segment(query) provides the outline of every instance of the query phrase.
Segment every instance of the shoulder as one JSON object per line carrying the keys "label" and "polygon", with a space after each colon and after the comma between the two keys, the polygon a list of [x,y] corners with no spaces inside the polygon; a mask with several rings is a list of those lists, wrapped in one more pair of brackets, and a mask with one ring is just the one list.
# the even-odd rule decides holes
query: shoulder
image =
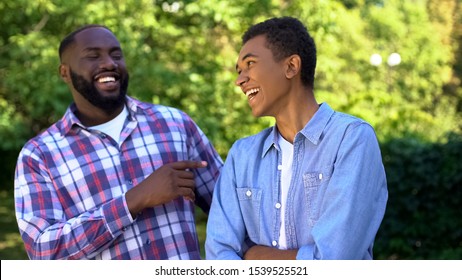
{"label": "shoulder", "polygon": [[371,124],[366,121],[363,119],[353,115],[341,112],[336,111],[332,116],[332,118],[330,122],[329,121],[330,126],[335,127],[338,129],[343,129],[347,131],[355,130],[356,131],[370,132],[374,132],[374,129]]}
{"label": "shoulder", "polygon": [[197,126],[190,116],[180,109],[164,105],[156,104],[149,103],[130,98],[128,103],[131,111],[135,114],[138,121],[144,123],[148,123],[157,127],[162,127],[172,129],[176,127],[179,128],[192,128]]}
{"label": "shoulder", "polygon": [[154,112],[159,115],[161,115],[165,118],[178,119],[186,120],[184,119],[191,119],[188,114],[187,114],[183,111],[177,108],[167,106],[163,105],[153,105],[153,112]]}
{"label": "shoulder", "polygon": [[363,119],[356,116],[345,113],[335,112],[332,116],[332,118],[328,125],[326,133],[329,137],[339,138],[344,143],[356,143],[357,146],[361,143],[377,143],[378,141],[377,136],[375,130],[372,125]]}
{"label": "shoulder", "polygon": [[47,150],[49,145],[53,143],[57,143],[65,139],[64,132],[60,129],[61,121],[59,121],[37,135],[27,141],[24,145],[21,151],[20,155],[29,156],[33,154],[36,155],[40,154]]}
{"label": "shoulder", "polygon": [[164,105],[158,104],[154,104],[146,102],[141,101],[131,97],[129,97],[129,107],[138,113],[142,113],[156,118],[173,119],[191,119],[188,115],[180,109]]}
{"label": "shoulder", "polygon": [[338,124],[343,125],[359,125],[364,123],[368,123],[366,121],[356,116],[342,112],[334,111],[334,113],[332,116],[332,120],[336,122],[337,126]]}

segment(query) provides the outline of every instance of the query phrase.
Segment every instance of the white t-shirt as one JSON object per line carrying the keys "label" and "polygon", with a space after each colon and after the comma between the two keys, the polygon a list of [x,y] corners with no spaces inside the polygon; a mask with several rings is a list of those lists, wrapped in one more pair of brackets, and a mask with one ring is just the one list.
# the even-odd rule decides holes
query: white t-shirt
{"label": "white t-shirt", "polygon": [[279,169],[281,170],[281,206],[280,210],[281,218],[281,223],[279,240],[279,244],[278,248],[283,250],[287,249],[286,233],[285,228],[285,214],[287,203],[287,198],[288,192],[290,185],[293,171],[292,167],[293,159],[293,144],[285,140],[279,133],[278,141],[282,156],[282,165]]}
{"label": "white t-shirt", "polygon": [[125,120],[128,115],[128,111],[125,105],[122,111],[117,117],[113,119],[108,122],[98,125],[89,127],[89,128],[94,130],[98,130],[108,135],[112,138],[120,145],[119,140],[120,142],[120,136]]}

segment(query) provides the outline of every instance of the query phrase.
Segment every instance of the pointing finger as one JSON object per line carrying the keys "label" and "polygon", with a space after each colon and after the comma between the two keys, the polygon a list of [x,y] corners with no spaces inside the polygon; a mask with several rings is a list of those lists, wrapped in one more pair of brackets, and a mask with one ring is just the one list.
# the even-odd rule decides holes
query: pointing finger
{"label": "pointing finger", "polygon": [[205,161],[179,161],[170,164],[171,167],[177,170],[185,170],[191,168],[202,168],[207,166],[207,162]]}

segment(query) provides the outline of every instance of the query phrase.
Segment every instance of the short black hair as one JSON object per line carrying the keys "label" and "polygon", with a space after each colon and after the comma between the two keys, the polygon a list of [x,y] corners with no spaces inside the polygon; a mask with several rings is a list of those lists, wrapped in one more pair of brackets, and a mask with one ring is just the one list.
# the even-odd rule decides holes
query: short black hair
{"label": "short black hair", "polygon": [[314,87],[314,77],[316,65],[316,47],[313,39],[306,28],[300,20],[292,17],[281,17],[279,18],[272,18],[252,26],[246,31],[242,37],[242,44],[245,44],[249,40],[257,36],[262,35],[266,36],[267,46],[272,52],[275,59],[279,61],[292,55],[296,54],[300,56],[302,64],[301,69],[301,77],[302,83],[306,86]]}
{"label": "short black hair", "polygon": [[61,61],[62,57],[62,56],[64,52],[74,41],[76,35],[81,32],[87,29],[100,27],[108,30],[112,32],[109,28],[103,25],[95,24],[89,24],[82,26],[68,34],[61,42],[59,46],[59,57]]}

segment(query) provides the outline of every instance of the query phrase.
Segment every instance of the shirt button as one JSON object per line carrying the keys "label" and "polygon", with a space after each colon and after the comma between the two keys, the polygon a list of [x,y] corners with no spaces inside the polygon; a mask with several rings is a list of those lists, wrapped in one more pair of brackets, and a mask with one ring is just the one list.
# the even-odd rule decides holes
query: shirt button
{"label": "shirt button", "polygon": [[274,247],[277,246],[277,241],[272,241],[272,244]]}
{"label": "shirt button", "polygon": [[275,208],[280,209],[281,208],[281,204],[280,203],[276,203],[275,206]]}
{"label": "shirt button", "polygon": [[283,166],[282,165],[278,165],[277,169],[278,167],[278,170],[282,170],[283,168]]}
{"label": "shirt button", "polygon": [[252,193],[249,189],[246,193],[246,196],[250,197],[252,194]]}
{"label": "shirt button", "polygon": [[321,172],[318,177],[319,177],[319,180],[322,180],[323,176]]}
{"label": "shirt button", "polygon": [[128,184],[131,185],[133,184],[133,181],[132,180],[128,180]]}

